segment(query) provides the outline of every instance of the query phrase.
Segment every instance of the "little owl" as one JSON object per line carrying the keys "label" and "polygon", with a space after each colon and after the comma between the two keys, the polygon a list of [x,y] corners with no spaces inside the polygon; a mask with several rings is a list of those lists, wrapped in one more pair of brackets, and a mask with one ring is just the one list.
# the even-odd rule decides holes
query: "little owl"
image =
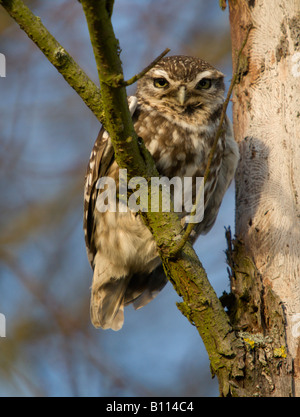
{"label": "little owl", "polygon": [[[141,138],[152,155],[160,175],[170,178],[177,177],[203,177],[211,148],[215,138],[220,119],[224,98],[224,75],[208,63],[199,58],[184,56],[170,56],[162,59],[138,81],[137,94],[128,99],[136,133]],[[132,211],[98,212],[96,202],[100,192],[97,184],[100,177],[111,177],[118,182],[119,168],[114,158],[113,148],[108,133],[102,128],[95,143],[90,159],[85,182],[84,227],[88,257],[94,272],[91,294],[91,320],[95,327],[118,330],[122,327],[124,320],[124,307],[132,302],[135,309],[142,307],[154,298],[167,282],[156,247],[154,239],[138,214]],[[214,224],[222,199],[234,175],[239,157],[238,147],[233,138],[230,121],[225,117],[222,133],[218,142],[204,190],[204,218],[194,229],[192,242],[200,235],[208,232]]]}

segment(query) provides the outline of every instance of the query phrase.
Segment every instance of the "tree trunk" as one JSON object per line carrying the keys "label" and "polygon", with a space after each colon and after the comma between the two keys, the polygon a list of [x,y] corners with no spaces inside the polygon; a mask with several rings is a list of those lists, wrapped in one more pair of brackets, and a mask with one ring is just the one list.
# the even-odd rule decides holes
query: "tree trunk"
{"label": "tree trunk", "polygon": [[[235,88],[233,98],[233,117],[235,137],[240,146],[241,158],[236,177],[236,238],[232,245],[229,238],[228,261],[231,267],[231,285],[234,298],[230,308],[231,319],[240,331],[244,332],[244,341],[249,344],[248,361],[246,376],[251,376],[253,386],[251,395],[275,396],[300,395],[300,226],[299,222],[300,212],[299,202],[300,196],[300,6],[299,0],[232,0],[229,1],[233,62],[249,25],[253,25],[245,51],[244,63],[241,78]],[[257,369],[253,373],[251,367]]]}

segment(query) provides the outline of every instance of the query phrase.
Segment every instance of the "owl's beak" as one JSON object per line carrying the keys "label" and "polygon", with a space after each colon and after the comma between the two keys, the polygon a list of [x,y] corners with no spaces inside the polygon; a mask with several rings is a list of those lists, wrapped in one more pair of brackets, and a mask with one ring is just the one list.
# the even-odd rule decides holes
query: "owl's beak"
{"label": "owl's beak", "polygon": [[186,88],[183,86],[181,86],[178,91],[177,99],[181,106],[183,106],[185,102],[186,98]]}

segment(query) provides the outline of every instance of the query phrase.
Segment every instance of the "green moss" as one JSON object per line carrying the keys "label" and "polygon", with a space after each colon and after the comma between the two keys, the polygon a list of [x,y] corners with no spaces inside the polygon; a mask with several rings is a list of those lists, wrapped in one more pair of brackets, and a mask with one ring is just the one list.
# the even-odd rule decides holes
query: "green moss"
{"label": "green moss", "polygon": [[287,355],[286,351],[285,346],[282,345],[280,348],[274,348],[273,353],[275,358],[286,358],[287,356]]}

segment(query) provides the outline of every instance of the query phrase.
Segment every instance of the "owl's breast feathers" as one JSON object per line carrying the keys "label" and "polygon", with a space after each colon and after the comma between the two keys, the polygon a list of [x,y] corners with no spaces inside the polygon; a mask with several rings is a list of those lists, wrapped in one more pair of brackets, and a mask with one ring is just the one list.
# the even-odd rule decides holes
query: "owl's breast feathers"
{"label": "owl's breast feathers", "polygon": [[[199,117],[199,124],[191,124],[182,116],[172,117],[170,113],[166,112],[162,114],[156,109],[152,108],[147,102],[139,103],[135,97],[130,97],[129,101],[135,129],[138,136],[142,138],[146,146],[153,157],[160,175],[170,178],[177,176],[182,177],[202,177],[205,171],[208,158],[219,123],[222,106],[217,107],[212,114]],[[95,215],[96,203],[99,191],[96,186],[98,179],[106,176],[114,178],[118,183],[118,167],[114,158],[114,151],[108,134],[102,127],[100,131],[91,153],[85,180],[84,203],[84,229],[88,258],[92,266],[98,249],[95,242],[97,219]],[[210,173],[205,186],[205,207],[209,200],[215,190],[226,146],[226,139],[232,135],[230,123],[227,118],[224,123],[225,132],[220,138],[211,166]],[[234,155],[238,154],[236,145],[231,137],[229,146],[234,147]],[[205,217],[201,229],[205,229]],[[236,164],[234,162],[233,171]],[[196,112],[193,117],[197,116]]]}
{"label": "owl's breast feathers", "polygon": [[[167,112],[161,113],[157,109],[153,108],[147,103],[141,103],[138,106],[134,115],[134,126],[137,134],[143,139],[146,146],[152,155],[158,170],[161,175],[170,178],[177,176],[182,177],[203,177],[204,175],[210,151],[214,141],[219,122],[222,106],[218,106],[211,114],[205,114],[195,109],[193,115],[192,124],[190,118],[183,115],[173,114]],[[205,187],[205,201],[207,202],[216,185],[218,173],[220,169],[225,148],[225,132],[220,136],[212,162],[210,172]],[[227,119],[224,124],[225,130],[227,129]],[[194,123],[197,118],[199,123]]]}

